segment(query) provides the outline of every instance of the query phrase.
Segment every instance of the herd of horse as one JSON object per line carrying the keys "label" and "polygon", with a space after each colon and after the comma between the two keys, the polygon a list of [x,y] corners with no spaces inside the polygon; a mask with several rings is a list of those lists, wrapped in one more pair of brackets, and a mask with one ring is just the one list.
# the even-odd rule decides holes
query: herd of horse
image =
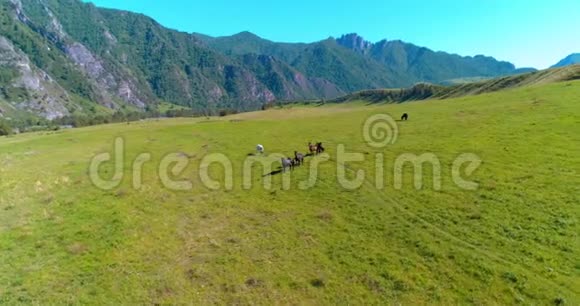
{"label": "herd of horse", "polygon": [[[304,164],[305,157],[317,155],[323,153],[325,150],[321,141],[314,144],[311,141],[308,145],[309,154],[306,155],[297,151],[294,152],[294,157],[289,157],[281,158],[282,172],[286,172],[287,169],[292,170],[296,167]],[[258,153],[263,154],[264,152],[264,148],[262,145],[258,145],[257,148]],[[404,113],[401,118],[401,121],[406,121],[409,119],[409,115],[406,113]]]}
{"label": "herd of horse", "polygon": [[308,144],[308,149],[310,153],[306,155],[297,151],[294,152],[294,158],[289,157],[281,158],[282,168],[282,172],[285,172],[287,169],[292,170],[296,167],[304,164],[304,160],[306,156],[312,156],[317,155],[323,153],[325,150],[321,141],[315,144],[311,143]]}

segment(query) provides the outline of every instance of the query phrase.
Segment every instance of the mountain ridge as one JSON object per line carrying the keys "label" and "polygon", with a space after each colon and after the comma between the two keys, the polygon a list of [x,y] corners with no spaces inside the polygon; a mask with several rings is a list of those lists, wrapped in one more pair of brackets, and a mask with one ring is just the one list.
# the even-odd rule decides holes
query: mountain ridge
{"label": "mountain ridge", "polygon": [[312,43],[278,43],[267,40],[247,31],[230,36],[216,37],[167,29],[150,17],[132,12],[101,8],[76,0],[5,0],[0,3],[0,85],[3,89],[0,93],[0,116],[14,116],[25,113],[51,119],[74,114],[92,114],[132,110],[143,111],[156,108],[159,103],[166,101],[205,113],[217,113],[218,109],[253,110],[276,100],[333,99],[346,93],[363,89],[405,87],[421,82],[441,83],[448,79],[475,77],[492,77],[520,73],[512,64],[485,57],[468,58],[437,51],[398,41],[385,41],[371,43],[356,34],[348,34],[338,39],[330,38]]}
{"label": "mountain ridge", "polygon": [[[361,56],[375,65],[379,65],[387,68],[387,72],[396,77],[398,81],[389,83],[381,87],[395,87],[408,86],[418,82],[427,82],[442,83],[450,79],[472,77],[493,77],[537,71],[533,68],[517,68],[511,63],[504,61],[499,61],[492,57],[482,55],[470,56],[462,56],[442,51],[436,51],[399,40],[384,40],[374,43],[355,33],[346,34],[336,39],[331,37],[327,39],[311,43],[279,43],[264,39],[248,31],[244,31],[230,36],[213,37],[205,35],[195,34],[210,47],[227,55],[251,53],[273,55],[291,64],[295,61],[297,50],[304,49],[332,42]],[[244,37],[244,41],[240,41],[240,37]],[[429,65],[432,63],[440,63],[435,65]],[[330,81],[337,82],[332,79]]]}
{"label": "mountain ridge", "polygon": [[572,53],[563,59],[553,66],[550,68],[554,68],[563,67],[580,63],[580,53]]}

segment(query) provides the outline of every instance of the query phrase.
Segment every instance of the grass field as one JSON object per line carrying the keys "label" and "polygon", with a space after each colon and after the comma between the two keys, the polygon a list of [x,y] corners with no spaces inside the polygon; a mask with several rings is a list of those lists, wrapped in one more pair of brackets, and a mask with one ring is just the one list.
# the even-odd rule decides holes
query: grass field
{"label": "grass field", "polygon": [[[0,304],[30,303],[43,304],[153,304],[211,303],[244,304],[492,304],[580,305],[580,84],[579,80],[448,100],[365,106],[361,103],[280,109],[209,119],[176,119],[101,126],[39,134],[26,134],[0,139]],[[296,188],[309,174],[307,165],[293,171],[290,191],[281,189],[282,175],[274,176],[272,189],[263,188],[259,168],[253,169],[253,188],[243,189],[241,174],[243,163],[258,142],[266,146],[267,153],[305,151],[308,141],[323,141],[331,158],[320,165],[317,184],[307,191]],[[431,183],[434,172],[427,169],[424,188],[416,191],[408,174],[400,191],[393,186],[393,161],[403,153],[434,153],[442,164],[442,190],[435,190]],[[125,139],[124,177],[121,186],[107,191],[94,187],[88,176],[89,162],[96,154],[113,151],[114,139],[119,136]],[[409,122],[399,122],[399,138],[395,144],[382,149],[370,147],[363,139],[362,125],[370,115],[384,113],[398,117],[404,112],[411,114]],[[224,153],[234,165],[234,190],[209,190],[203,186],[197,173],[202,157],[212,153]],[[159,164],[166,153],[178,153],[190,159],[189,167],[177,177],[193,182],[192,191],[172,191],[163,187],[158,175]],[[364,153],[365,161],[348,164],[349,170],[366,170],[366,179],[359,189],[346,190],[337,181],[336,149],[342,143],[348,152]],[[460,153],[475,153],[484,163],[468,178],[480,184],[476,191],[458,188],[451,179],[451,164]],[[151,160],[143,166],[143,189],[133,190],[131,164],[139,153],[151,153]],[[384,153],[385,189],[375,189],[375,154]],[[224,178],[220,167],[209,168],[214,178]],[[102,173],[111,175],[112,165],[107,164]]]}

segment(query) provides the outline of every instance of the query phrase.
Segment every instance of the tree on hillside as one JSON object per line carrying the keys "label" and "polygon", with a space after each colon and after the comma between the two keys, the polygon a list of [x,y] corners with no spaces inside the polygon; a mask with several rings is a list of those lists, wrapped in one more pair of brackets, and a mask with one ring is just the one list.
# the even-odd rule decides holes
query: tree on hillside
{"label": "tree on hillside", "polygon": [[12,127],[5,121],[0,120],[0,136],[4,136],[12,134]]}

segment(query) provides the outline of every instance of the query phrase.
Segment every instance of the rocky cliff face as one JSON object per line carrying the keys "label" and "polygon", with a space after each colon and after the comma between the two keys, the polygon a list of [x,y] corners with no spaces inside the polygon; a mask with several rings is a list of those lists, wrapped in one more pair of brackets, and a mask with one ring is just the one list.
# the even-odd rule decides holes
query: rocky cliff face
{"label": "rocky cliff face", "polygon": [[353,50],[362,54],[368,54],[369,50],[373,45],[371,42],[367,41],[362,37],[355,33],[354,33],[344,35],[337,39],[338,44],[345,47]]}
{"label": "rocky cliff face", "polygon": [[267,55],[246,54],[239,57],[240,61],[253,72],[256,77],[261,83],[266,85],[271,94],[269,97],[272,100],[276,99],[281,100],[298,100],[311,99],[314,97],[336,97],[345,93],[336,85],[326,80],[313,77],[309,77],[282,61],[273,56]]}
{"label": "rocky cliff face", "polygon": [[45,118],[52,119],[68,115],[69,111],[66,106],[71,102],[67,92],[44,71],[34,66],[26,55],[21,50],[17,48],[4,36],[0,36],[0,69],[9,75],[7,82],[2,89],[2,94],[11,98],[13,107],[35,113]]}
{"label": "rocky cliff face", "polygon": [[[12,0],[16,5],[18,18],[31,28],[35,29],[59,48],[84,74],[94,86],[97,92],[99,98],[97,102],[109,108],[117,108],[115,101],[116,99],[141,109],[145,108],[146,95],[142,94],[137,88],[136,81],[129,75],[121,73],[114,73],[107,67],[108,63],[96,55],[84,45],[68,35],[62,24],[55,15],[50,7],[43,1],[28,1],[30,7],[36,6],[42,13],[33,19],[28,17],[22,7],[21,0]],[[116,40],[112,34],[105,30],[103,34],[108,38],[108,43],[114,45]]]}

